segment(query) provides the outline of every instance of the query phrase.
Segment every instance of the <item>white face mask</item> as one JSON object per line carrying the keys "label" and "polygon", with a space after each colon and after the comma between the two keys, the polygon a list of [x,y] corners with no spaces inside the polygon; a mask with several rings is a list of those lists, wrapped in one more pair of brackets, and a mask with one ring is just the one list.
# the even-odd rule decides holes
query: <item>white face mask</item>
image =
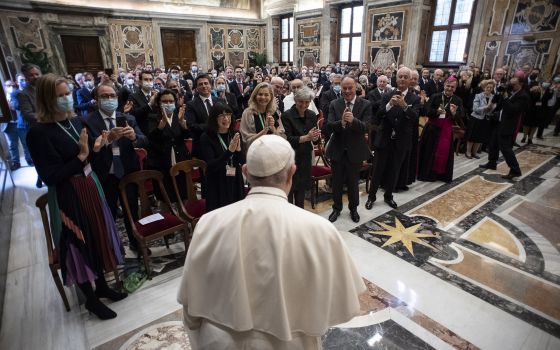
{"label": "white face mask", "polygon": [[130,86],[132,86],[134,83],[134,79],[130,78],[126,80],[126,84]]}

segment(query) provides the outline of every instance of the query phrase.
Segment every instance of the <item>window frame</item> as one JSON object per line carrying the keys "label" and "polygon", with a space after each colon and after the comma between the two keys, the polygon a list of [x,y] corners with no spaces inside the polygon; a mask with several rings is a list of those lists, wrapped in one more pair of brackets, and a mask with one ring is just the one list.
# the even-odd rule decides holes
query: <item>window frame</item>
{"label": "window frame", "polygon": [[[451,7],[449,15],[448,24],[444,25],[435,25],[435,19],[438,0],[432,2],[430,23],[425,55],[425,67],[458,67],[467,64],[468,58],[461,61],[449,61],[449,51],[451,43],[451,39],[453,30],[467,29],[468,31],[465,48],[465,53],[469,52],[473,29],[474,19],[476,14],[477,2],[479,0],[473,0],[470,19],[469,23],[465,24],[453,24],[458,0],[451,0]],[[442,61],[430,61],[430,54],[432,47],[432,40],[435,31],[444,31],[447,33]]]}
{"label": "window frame", "polygon": [[[295,18],[293,13],[280,16],[280,23],[279,38],[280,36],[279,45],[280,45],[279,50],[279,54],[280,58],[279,60],[281,65],[288,65],[293,66],[295,59],[295,52],[290,52],[295,51],[294,36],[294,32],[293,24],[291,30],[292,35],[290,39],[290,28],[288,28],[288,38],[283,40],[283,34],[282,30],[283,26],[282,20],[287,19],[289,24],[291,18],[294,25],[295,21]],[[282,48],[283,43],[288,43],[288,61],[283,61]],[[290,43],[292,43],[292,47],[290,50]],[[292,57],[292,61],[289,60],[290,56]]]}
{"label": "window frame", "polygon": [[[352,39],[359,36],[362,40],[360,47],[360,54],[361,52],[361,48],[363,45],[363,24],[365,19],[367,15],[367,9],[362,2],[350,2],[352,3],[341,5],[339,8],[339,23],[338,27],[337,48],[337,62],[342,64],[351,65],[360,64],[361,60],[361,53],[357,61],[352,61]],[[359,6],[363,7],[362,22],[362,27],[359,33],[353,33],[354,19],[354,8]],[[346,34],[342,34],[342,14],[344,9],[351,8],[350,25],[350,32]],[[341,47],[340,43],[343,38],[349,38],[348,53],[348,61],[341,61],[340,59]]]}

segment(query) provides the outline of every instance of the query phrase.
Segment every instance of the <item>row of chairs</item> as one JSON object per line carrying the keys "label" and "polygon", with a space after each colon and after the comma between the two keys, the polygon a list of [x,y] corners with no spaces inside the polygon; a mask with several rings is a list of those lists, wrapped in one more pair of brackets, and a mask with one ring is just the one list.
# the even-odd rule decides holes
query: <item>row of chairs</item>
{"label": "row of chairs", "polygon": [[[165,244],[169,248],[166,237],[179,231],[183,233],[186,254],[189,243],[189,238],[201,216],[205,213],[205,200],[197,197],[195,184],[206,171],[206,162],[196,159],[179,162],[170,169],[170,173],[177,198],[181,198],[177,181],[178,175],[184,172],[187,191],[187,198],[178,200],[178,212],[175,211],[163,184],[163,174],[155,170],[143,170],[143,164],[144,156],[141,160],[142,170],[129,174],[121,179],[119,187],[123,200],[124,214],[128,216],[132,227],[133,233],[138,242],[142,252],[144,265],[149,279],[151,277],[150,260],[147,250],[148,243],[164,237]],[[53,243],[48,214],[48,194],[43,194],[36,201],[35,205],[40,210],[47,246],[49,268],[67,311],[70,311],[70,306],[58,271],[60,267],[59,255]],[[160,220],[144,225],[140,224],[138,220],[134,220],[126,194],[127,186],[134,186],[138,187],[139,207],[139,217],[142,218],[154,214],[150,198],[153,193],[153,186],[155,182],[161,190],[162,210],[159,214],[163,216],[164,220]],[[139,148],[137,152],[145,155],[146,151]],[[118,272],[114,270],[115,278],[118,284]]]}

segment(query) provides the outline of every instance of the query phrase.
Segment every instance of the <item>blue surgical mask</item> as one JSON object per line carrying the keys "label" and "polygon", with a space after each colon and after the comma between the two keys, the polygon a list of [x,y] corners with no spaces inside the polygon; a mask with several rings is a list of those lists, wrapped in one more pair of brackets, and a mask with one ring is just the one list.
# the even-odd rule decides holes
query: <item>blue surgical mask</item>
{"label": "blue surgical mask", "polygon": [[222,92],[226,90],[226,86],[223,84],[218,84],[216,87],[217,91]]}
{"label": "blue surgical mask", "polygon": [[60,112],[72,112],[74,109],[74,103],[72,95],[65,95],[67,96],[62,96],[57,98],[57,107]]}
{"label": "blue surgical mask", "polygon": [[162,85],[159,83],[155,83],[157,84],[154,84],[153,88],[158,91],[161,91],[162,89]]}
{"label": "blue surgical mask", "polygon": [[115,111],[117,109],[118,105],[118,100],[116,99],[100,99],[100,108],[104,111],[110,112],[111,113]]}
{"label": "blue surgical mask", "polygon": [[91,89],[94,87],[94,82],[92,81],[85,81],[85,84],[86,88]]}
{"label": "blue surgical mask", "polygon": [[69,82],[68,86],[71,91],[75,90],[74,89],[74,84],[70,83]]}
{"label": "blue surgical mask", "polygon": [[198,72],[198,67],[196,66],[192,66],[191,69],[192,72],[194,73]]}
{"label": "blue surgical mask", "polygon": [[179,74],[171,74],[171,78],[174,80],[178,80],[179,78]]}
{"label": "blue surgical mask", "polygon": [[162,103],[161,106],[163,107],[167,114],[171,114],[175,111],[176,107],[174,103]]}
{"label": "blue surgical mask", "polygon": [[341,87],[340,85],[337,85],[333,86],[333,91],[337,94],[339,94],[341,91]]}

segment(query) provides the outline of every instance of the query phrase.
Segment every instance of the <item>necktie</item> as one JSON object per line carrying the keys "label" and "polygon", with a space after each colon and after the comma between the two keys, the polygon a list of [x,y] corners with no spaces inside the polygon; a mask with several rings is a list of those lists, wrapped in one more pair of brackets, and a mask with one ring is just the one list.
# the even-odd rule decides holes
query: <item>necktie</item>
{"label": "necktie", "polygon": [[350,102],[346,102],[346,108],[351,111],[351,109],[352,103]]}
{"label": "necktie", "polygon": [[240,93],[243,93],[243,84],[242,82],[238,82],[238,85]]}
{"label": "necktie", "polygon": [[210,115],[212,110],[212,106],[210,102],[210,99],[209,98],[205,100],[206,107],[208,115]]}
{"label": "necktie", "polygon": [[[120,179],[124,176],[124,169],[120,155],[115,155],[113,152],[113,171],[115,176]],[[106,118],[109,122],[109,130],[115,127],[114,123],[112,118]],[[117,143],[117,141],[114,142],[112,146],[113,148],[117,148],[119,147]]]}

